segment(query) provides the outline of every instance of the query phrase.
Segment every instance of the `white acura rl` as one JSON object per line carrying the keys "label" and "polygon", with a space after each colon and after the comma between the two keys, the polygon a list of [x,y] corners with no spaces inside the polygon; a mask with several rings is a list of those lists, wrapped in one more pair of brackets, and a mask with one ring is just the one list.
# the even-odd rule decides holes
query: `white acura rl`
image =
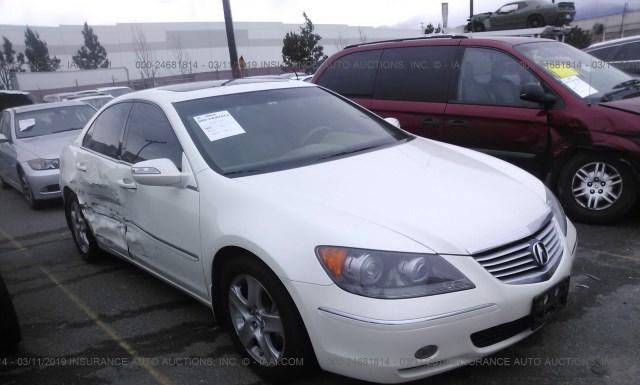
{"label": "white acura rl", "polygon": [[570,275],[577,244],[576,230],[566,218],[555,197],[538,179],[507,163],[473,151],[414,136],[398,128],[395,119],[384,119],[320,87],[298,81],[238,80],[175,85],[128,94],[106,105],[87,125],[74,143],[65,149],[61,159],[61,180],[68,223],[80,253],[89,262],[101,256],[101,250],[120,256],[212,307],[219,322],[227,326],[237,347],[259,374],[271,380],[290,379],[316,363],[325,370],[372,382],[397,383],[425,377],[463,365],[518,342],[543,326],[549,315],[566,303]]}

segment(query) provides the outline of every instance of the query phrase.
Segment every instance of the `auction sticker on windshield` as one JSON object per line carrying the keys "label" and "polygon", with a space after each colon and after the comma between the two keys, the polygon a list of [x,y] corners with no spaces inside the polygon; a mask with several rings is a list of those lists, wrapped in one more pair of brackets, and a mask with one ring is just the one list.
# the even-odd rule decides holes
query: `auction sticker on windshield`
{"label": "auction sticker on windshield", "polygon": [[563,84],[564,84],[582,98],[598,93],[598,90],[594,88],[588,83],[583,80],[578,76],[574,75],[560,79]]}
{"label": "auction sticker on windshield", "polygon": [[224,110],[197,116],[193,118],[205,134],[210,141],[215,141],[229,137],[245,133],[247,132],[242,127],[227,110]]}
{"label": "auction sticker on windshield", "polygon": [[21,132],[26,130],[32,128],[36,123],[34,118],[29,118],[31,119],[27,119],[19,120],[19,129]]}

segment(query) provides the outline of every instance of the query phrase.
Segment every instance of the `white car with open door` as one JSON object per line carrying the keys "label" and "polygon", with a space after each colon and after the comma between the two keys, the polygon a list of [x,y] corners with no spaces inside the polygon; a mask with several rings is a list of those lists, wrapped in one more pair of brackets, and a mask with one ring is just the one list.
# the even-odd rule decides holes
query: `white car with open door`
{"label": "white car with open door", "polygon": [[291,379],[315,361],[325,370],[369,381],[395,383],[418,379],[457,367],[516,343],[540,328],[552,312],[565,304],[577,241],[575,227],[568,221],[553,194],[535,177],[498,159],[447,144],[416,137],[396,127],[397,120],[385,120],[321,87],[298,81],[253,79],[175,85],[123,95],[103,108],[61,157],[61,179],[68,222],[81,255],[89,261],[99,257],[101,249],[126,259],[212,307],[219,321],[228,328],[236,345],[258,373],[272,380]]}

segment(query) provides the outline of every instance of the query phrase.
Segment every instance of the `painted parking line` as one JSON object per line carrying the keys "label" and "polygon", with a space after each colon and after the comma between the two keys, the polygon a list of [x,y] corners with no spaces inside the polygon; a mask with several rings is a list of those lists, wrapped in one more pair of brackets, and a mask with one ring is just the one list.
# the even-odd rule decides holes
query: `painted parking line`
{"label": "painted parking line", "polygon": [[[175,385],[166,375],[156,368],[152,366],[145,360],[141,358],[133,346],[125,339],[119,336],[109,325],[102,321],[96,312],[92,310],[89,306],[63,284],[56,276],[43,266],[38,266],[41,272],[61,290],[68,299],[96,324],[96,326],[115,342],[124,350],[142,367],[155,379],[158,384],[163,385]],[[28,248],[23,245],[3,230],[0,228],[0,234],[14,246],[16,250],[30,257]]]}

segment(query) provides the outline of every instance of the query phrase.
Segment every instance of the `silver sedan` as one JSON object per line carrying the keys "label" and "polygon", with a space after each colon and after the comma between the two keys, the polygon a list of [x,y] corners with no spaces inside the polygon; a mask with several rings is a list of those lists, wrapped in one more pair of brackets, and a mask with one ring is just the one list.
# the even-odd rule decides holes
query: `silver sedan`
{"label": "silver sedan", "polygon": [[3,111],[0,120],[0,183],[3,188],[12,187],[23,193],[27,201],[32,208],[36,208],[42,200],[60,198],[59,175],[59,157],[64,147],[71,143],[94,113],[95,109],[86,104],[76,101],[67,101],[10,108]]}

